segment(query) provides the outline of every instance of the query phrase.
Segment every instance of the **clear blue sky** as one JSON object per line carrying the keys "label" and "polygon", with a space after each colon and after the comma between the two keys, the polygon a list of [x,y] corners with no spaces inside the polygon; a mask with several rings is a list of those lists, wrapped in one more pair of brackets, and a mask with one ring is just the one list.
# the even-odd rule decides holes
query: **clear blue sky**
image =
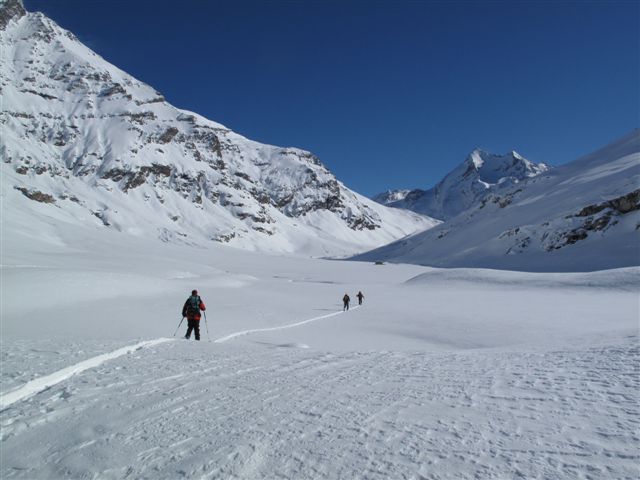
{"label": "clear blue sky", "polygon": [[282,146],[294,146],[313,151],[348,186],[368,196],[390,188],[428,188],[437,182],[476,146],[498,154],[514,149],[530,159],[558,165],[574,159],[620,137],[640,125],[640,1],[549,1],[527,2],[348,1],[60,0],[24,0],[28,11],[42,11],[76,35],[104,58],[162,92],[177,107],[193,110],[255,140]]}

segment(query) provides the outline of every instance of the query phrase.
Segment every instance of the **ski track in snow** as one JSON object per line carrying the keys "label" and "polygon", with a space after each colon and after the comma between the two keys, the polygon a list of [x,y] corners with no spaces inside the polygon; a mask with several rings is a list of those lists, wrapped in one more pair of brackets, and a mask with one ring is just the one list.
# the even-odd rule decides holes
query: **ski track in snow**
{"label": "ski track in snow", "polygon": [[[221,338],[214,340],[214,343],[222,343],[236,337],[241,336],[247,335],[253,333],[272,331],[286,329],[296,327],[305,324],[313,322],[335,316],[340,314],[347,313],[344,311],[338,311],[332,313],[316,317],[298,322],[274,327],[262,328],[256,329],[252,329],[236,332]],[[359,307],[355,306],[350,308],[353,310]]]}
{"label": "ski track in snow", "polygon": [[169,338],[161,338],[159,339],[145,341],[132,345],[124,347],[114,351],[93,357],[50,374],[36,379],[29,382],[17,389],[0,396],[0,412],[14,403],[41,392],[75,375],[84,371],[98,366],[105,362],[144,348],[172,340]]}
{"label": "ski track in snow", "polygon": [[[172,338],[161,338],[153,340],[145,341],[132,345],[121,348],[112,352],[93,357],[50,374],[33,380],[27,383],[23,386],[17,389],[0,396],[0,411],[4,410],[14,403],[41,392],[75,375],[84,371],[98,366],[105,362],[119,357],[140,349],[173,340]],[[294,323],[274,327],[244,330],[214,340],[214,343],[222,343],[237,337],[259,332],[264,332],[291,328],[323,319],[335,316],[347,312],[339,311],[329,314],[320,316]],[[350,309],[357,309],[359,306],[355,306]]]}

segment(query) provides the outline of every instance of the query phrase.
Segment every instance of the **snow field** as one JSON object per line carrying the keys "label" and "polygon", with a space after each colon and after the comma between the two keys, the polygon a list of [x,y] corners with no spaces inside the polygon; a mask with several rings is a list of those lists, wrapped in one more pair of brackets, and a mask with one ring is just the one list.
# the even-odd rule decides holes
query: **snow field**
{"label": "snow field", "polygon": [[16,402],[43,391],[75,375],[91,368],[94,368],[107,361],[146,347],[168,341],[171,339],[157,339],[143,342],[100,355],[70,366],[46,376],[37,378],[20,388],[0,396],[0,409],[4,409]]}
{"label": "snow field", "polygon": [[422,352],[324,352],[282,347],[245,349],[242,345],[177,342],[160,345],[105,363],[26,401],[3,417],[3,478],[496,478],[637,478],[638,378],[637,336],[620,345],[539,353],[493,352],[434,353]]}
{"label": "snow field", "polygon": [[[70,229],[57,235],[64,247],[25,242],[14,246],[10,237],[2,261],[3,296],[0,391],[3,397],[49,375],[60,381],[5,407],[0,414],[1,478],[238,478],[558,478],[637,478],[639,429],[638,268],[575,274],[529,274],[483,270],[442,270],[406,265],[382,265],[254,254],[226,248],[180,248],[139,239],[93,235],[90,231]],[[193,287],[198,289],[206,304],[212,343],[177,340],[132,350],[131,345],[171,336],[180,322],[180,308]],[[355,307],[357,290],[365,294],[364,306],[342,314],[341,295],[348,292]],[[121,248],[113,249],[113,239],[120,239]],[[61,378],[64,369],[75,374]]]}

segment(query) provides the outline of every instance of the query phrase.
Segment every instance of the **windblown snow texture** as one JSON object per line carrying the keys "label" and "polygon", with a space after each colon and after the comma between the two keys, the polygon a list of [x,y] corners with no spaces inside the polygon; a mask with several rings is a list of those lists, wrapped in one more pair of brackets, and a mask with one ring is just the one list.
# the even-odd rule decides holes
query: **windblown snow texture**
{"label": "windblown snow texture", "polygon": [[2,98],[0,147],[3,185],[7,202],[24,216],[37,216],[160,239],[166,242],[199,245],[217,241],[252,250],[307,253],[315,255],[342,255],[378,246],[438,223],[421,215],[384,208],[345,187],[313,154],[296,148],[282,148],[253,142],[217,123],[170,105],[162,94],[105,61],[42,13],[27,13],[16,0],[8,0],[0,5],[0,85]]}
{"label": "windblown snow texture", "polygon": [[497,185],[477,204],[434,228],[357,257],[363,260],[381,260],[447,267],[478,267],[532,271],[586,271],[640,265],[640,130],[635,130],[619,140],[589,155],[557,168],[540,172],[534,176],[516,183],[504,182]]}

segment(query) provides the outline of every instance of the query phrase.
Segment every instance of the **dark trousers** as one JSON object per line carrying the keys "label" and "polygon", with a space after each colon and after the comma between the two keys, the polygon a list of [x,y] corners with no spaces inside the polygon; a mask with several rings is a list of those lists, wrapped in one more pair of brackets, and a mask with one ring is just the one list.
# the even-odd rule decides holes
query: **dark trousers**
{"label": "dark trousers", "polygon": [[192,331],[192,329],[195,333],[195,340],[200,340],[200,336],[199,319],[198,320],[190,318],[188,318],[188,327],[187,332],[185,336],[185,338],[189,339]]}
{"label": "dark trousers", "polygon": [[343,308],[343,312],[345,310],[349,310],[349,302],[344,302]]}
{"label": "dark trousers", "polygon": [[360,297],[358,297],[359,303],[360,306],[362,303],[362,298]]}

